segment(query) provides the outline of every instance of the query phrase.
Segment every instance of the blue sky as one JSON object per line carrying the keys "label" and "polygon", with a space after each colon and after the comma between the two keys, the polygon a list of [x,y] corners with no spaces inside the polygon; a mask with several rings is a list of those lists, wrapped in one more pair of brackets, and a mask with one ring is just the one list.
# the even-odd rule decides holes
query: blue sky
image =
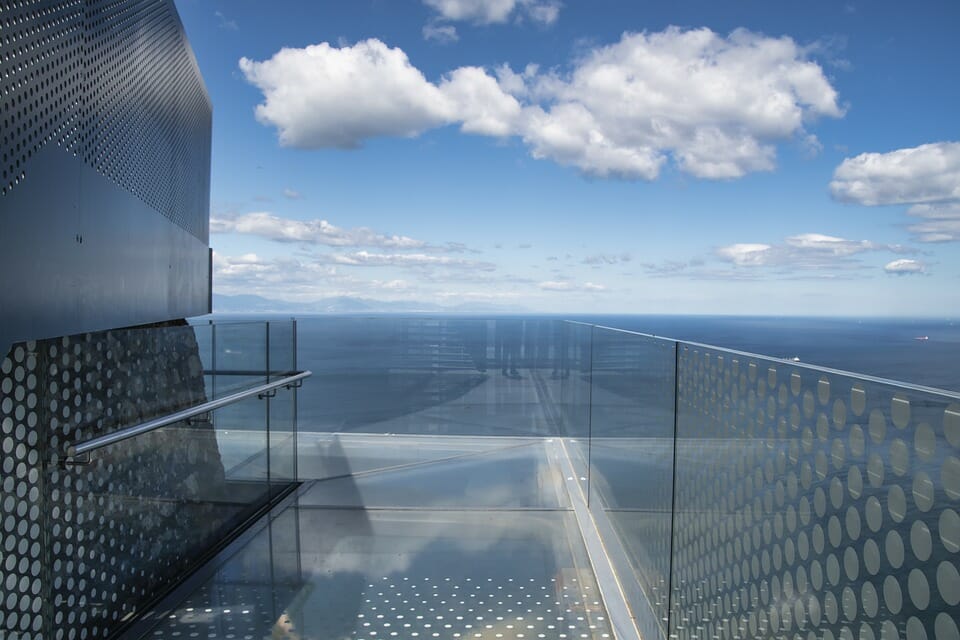
{"label": "blue sky", "polygon": [[214,105],[211,243],[215,251],[215,292],[307,301],[342,295],[388,300],[509,305],[533,311],[572,312],[956,316],[960,308],[960,141],[956,63],[960,58],[960,3],[696,1],[645,3],[598,0],[360,0],[323,2],[176,0]]}

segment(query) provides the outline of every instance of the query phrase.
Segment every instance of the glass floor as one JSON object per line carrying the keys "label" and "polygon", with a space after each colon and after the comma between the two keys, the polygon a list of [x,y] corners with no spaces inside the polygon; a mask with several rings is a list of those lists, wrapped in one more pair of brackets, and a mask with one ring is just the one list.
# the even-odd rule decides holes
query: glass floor
{"label": "glass floor", "polygon": [[551,440],[522,439],[307,434],[301,442],[301,477],[314,476],[204,568],[167,601],[162,620],[139,637],[270,639],[425,638],[610,638],[614,637]]}

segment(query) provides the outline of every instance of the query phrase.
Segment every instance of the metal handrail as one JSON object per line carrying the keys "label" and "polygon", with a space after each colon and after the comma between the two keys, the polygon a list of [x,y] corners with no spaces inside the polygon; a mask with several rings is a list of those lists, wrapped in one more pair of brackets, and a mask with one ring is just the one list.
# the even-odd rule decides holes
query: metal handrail
{"label": "metal handrail", "polygon": [[67,457],[75,457],[92,451],[154,430],[237,402],[251,396],[272,397],[276,389],[281,387],[290,388],[299,387],[302,380],[313,374],[308,370],[284,378],[235,393],[158,418],[129,427],[70,446],[67,450]]}
{"label": "metal handrail", "polygon": [[861,381],[897,387],[912,391],[935,394],[953,399],[960,400],[960,392],[956,391],[912,383],[839,369],[760,354],[704,343],[687,340],[681,340],[665,336],[658,335],[571,320],[560,321],[572,325],[589,327],[609,332],[620,333],[674,343],[678,347],[698,347],[777,364],[787,364],[793,367],[808,370],[816,373],[837,375],[856,379]]}

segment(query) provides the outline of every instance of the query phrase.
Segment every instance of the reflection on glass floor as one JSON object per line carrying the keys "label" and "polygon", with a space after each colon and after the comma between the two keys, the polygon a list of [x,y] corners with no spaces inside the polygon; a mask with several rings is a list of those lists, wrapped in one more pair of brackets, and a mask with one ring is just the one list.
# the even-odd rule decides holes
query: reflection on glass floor
{"label": "reflection on glass floor", "polygon": [[207,573],[147,637],[290,639],[398,638],[609,638],[613,636],[581,536],[550,442],[489,438],[440,440],[389,436],[390,451],[384,451],[385,436],[350,436],[345,443],[328,437],[320,446],[339,451],[341,470],[362,459],[369,465],[379,447],[383,467],[305,483],[298,492],[210,565]]}
{"label": "reflection on glass floor", "polygon": [[[301,442],[301,452],[315,448],[319,453],[315,456],[300,454],[300,477],[325,478],[300,497],[300,505],[379,508],[482,509],[569,509],[569,499],[563,488],[559,468],[550,461],[551,439],[392,436],[370,435],[307,434]],[[322,465],[313,464],[318,460],[324,460]]]}

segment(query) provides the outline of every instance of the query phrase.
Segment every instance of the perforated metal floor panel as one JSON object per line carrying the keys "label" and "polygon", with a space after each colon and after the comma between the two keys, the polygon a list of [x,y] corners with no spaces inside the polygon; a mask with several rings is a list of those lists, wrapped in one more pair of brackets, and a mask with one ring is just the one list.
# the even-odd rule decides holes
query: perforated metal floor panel
{"label": "perforated metal floor panel", "polygon": [[[506,584],[494,584],[492,577],[477,583],[469,577],[436,581],[384,576],[381,580],[367,584],[361,609],[352,621],[355,628],[346,635],[328,635],[283,611],[277,616],[272,602],[273,594],[265,590],[245,591],[244,598],[234,589],[215,585],[203,586],[195,596],[198,601],[236,603],[214,606],[187,606],[170,616],[166,625],[153,631],[153,637],[232,638],[325,638],[330,637],[375,638],[611,638],[602,605],[593,586],[577,584],[577,577],[564,584],[555,578],[545,585],[534,578],[506,578]],[[329,620],[332,629],[343,626],[344,620]]]}
{"label": "perforated metal floor panel", "polygon": [[[598,639],[614,637],[585,548],[575,515],[567,503],[559,502],[555,508],[519,508],[510,500],[501,507],[453,506],[442,500],[443,508],[397,505],[376,507],[323,503],[331,488],[361,496],[381,495],[375,472],[362,477],[363,487],[342,487],[344,478],[306,484],[288,504],[274,512],[260,530],[216,560],[214,567],[142,637],[153,638],[209,638],[317,640],[416,638],[498,639]],[[480,456],[424,465],[423,478],[430,480],[409,494],[421,497],[430,486],[437,495],[461,489],[451,481],[461,469],[479,475],[509,475],[517,451],[507,448],[501,457],[485,452]],[[397,482],[395,470],[381,474],[384,486]],[[543,482],[545,474],[528,474],[528,483]],[[516,486],[522,496],[530,487]]]}

